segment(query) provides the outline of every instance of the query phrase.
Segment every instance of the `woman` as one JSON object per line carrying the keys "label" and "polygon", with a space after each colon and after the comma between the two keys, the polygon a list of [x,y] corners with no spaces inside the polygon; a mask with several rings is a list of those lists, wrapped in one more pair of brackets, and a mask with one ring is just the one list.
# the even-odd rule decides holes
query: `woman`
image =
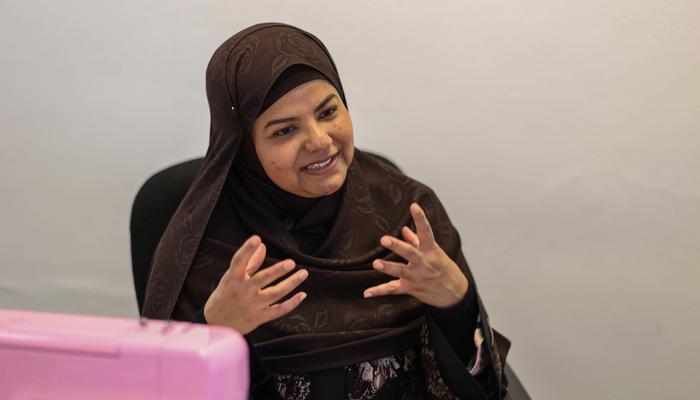
{"label": "woman", "polygon": [[193,320],[232,327],[244,334],[251,347],[251,391],[253,398],[336,399],[502,398],[506,383],[501,370],[509,342],[492,331],[461,249],[459,237],[437,197],[428,187],[402,174],[390,163],[354,148],[352,125],[338,72],[325,46],[315,36],[288,25],[272,23],[252,26],[231,37],[217,49],[207,69],[207,89],[211,114],[210,143],[203,166],[165,232],[156,251],[142,314],[148,317]]}

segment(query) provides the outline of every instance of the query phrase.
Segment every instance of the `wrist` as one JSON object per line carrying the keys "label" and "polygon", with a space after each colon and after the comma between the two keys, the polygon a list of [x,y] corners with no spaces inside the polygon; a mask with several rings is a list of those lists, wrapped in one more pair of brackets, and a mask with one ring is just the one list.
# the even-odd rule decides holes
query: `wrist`
{"label": "wrist", "polygon": [[452,293],[451,300],[444,305],[439,307],[444,309],[451,308],[458,304],[466,297],[469,287],[469,283],[465,276],[460,272],[455,284],[452,289],[448,292]]}

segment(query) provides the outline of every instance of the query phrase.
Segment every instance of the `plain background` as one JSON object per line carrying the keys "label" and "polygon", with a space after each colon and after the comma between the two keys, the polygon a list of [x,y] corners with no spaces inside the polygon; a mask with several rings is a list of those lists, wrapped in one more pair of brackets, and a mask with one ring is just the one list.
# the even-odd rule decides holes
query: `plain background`
{"label": "plain background", "polygon": [[2,206],[0,210],[0,307],[133,317],[137,315],[130,268],[128,223],[132,199],[143,181],[156,170],[206,152],[209,121],[204,86],[204,69],[214,49],[230,35],[256,22],[279,21],[297,25],[321,37],[332,52],[346,88],[358,146],[387,154],[414,177],[430,185],[439,194],[459,232],[495,326],[514,342],[509,360],[535,399],[657,399],[698,397],[700,368],[698,339],[700,295],[700,115],[700,1],[654,1],[421,1],[283,2],[261,1],[5,1],[0,2],[0,105]]}

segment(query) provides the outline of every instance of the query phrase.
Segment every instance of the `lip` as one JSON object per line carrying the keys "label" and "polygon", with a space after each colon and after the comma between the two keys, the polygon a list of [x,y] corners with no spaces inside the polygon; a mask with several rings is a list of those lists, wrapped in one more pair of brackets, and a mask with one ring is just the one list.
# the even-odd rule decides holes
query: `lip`
{"label": "lip", "polygon": [[[323,175],[327,173],[333,169],[337,163],[338,152],[330,157],[331,159],[328,165],[322,168],[310,170],[304,167],[300,170],[303,172],[312,175]],[[306,166],[314,164],[327,160],[329,158],[325,158],[311,163]]]}

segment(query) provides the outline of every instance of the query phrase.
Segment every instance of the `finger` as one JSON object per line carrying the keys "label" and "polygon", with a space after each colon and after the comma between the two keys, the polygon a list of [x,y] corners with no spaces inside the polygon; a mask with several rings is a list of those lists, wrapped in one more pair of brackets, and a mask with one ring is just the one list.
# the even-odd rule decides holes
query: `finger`
{"label": "finger", "polygon": [[305,292],[299,292],[289,299],[281,303],[270,305],[263,313],[265,322],[273,320],[281,317],[287,314],[296,308],[307,296]]}
{"label": "finger", "polygon": [[382,296],[387,295],[405,294],[405,288],[402,284],[400,280],[394,280],[366,289],[363,294],[365,298]]}
{"label": "finger", "polygon": [[295,265],[294,260],[288,259],[279,262],[254,274],[250,279],[250,284],[258,289],[262,289],[294,269]]}
{"label": "finger", "polygon": [[373,263],[373,267],[378,271],[397,278],[410,278],[411,273],[411,269],[407,265],[402,263],[384,260],[375,260]]}
{"label": "finger", "polygon": [[227,277],[231,277],[241,279],[244,277],[248,261],[255,252],[261,242],[260,238],[256,235],[253,235],[243,243],[243,244],[235,253],[231,260],[229,268],[230,273],[226,273]]}
{"label": "finger", "polygon": [[418,236],[408,227],[404,226],[401,231],[403,239],[415,247],[419,247],[420,243]]}
{"label": "finger", "polygon": [[417,203],[413,203],[410,207],[410,211],[414,220],[416,227],[417,235],[421,244],[425,247],[431,247],[434,245],[435,241],[431,227],[426,215],[424,211]]}
{"label": "finger", "polygon": [[413,262],[420,263],[420,254],[417,248],[406,242],[399,239],[384,235],[380,241],[381,245],[397,254],[409,262]]}
{"label": "finger", "polygon": [[249,260],[246,268],[246,272],[249,276],[252,275],[259,269],[263,262],[266,254],[266,246],[262,242],[255,251]]}
{"label": "finger", "polygon": [[277,284],[266,288],[260,291],[260,294],[267,304],[275,303],[284,297],[303,282],[309,275],[307,270],[301,270]]}

